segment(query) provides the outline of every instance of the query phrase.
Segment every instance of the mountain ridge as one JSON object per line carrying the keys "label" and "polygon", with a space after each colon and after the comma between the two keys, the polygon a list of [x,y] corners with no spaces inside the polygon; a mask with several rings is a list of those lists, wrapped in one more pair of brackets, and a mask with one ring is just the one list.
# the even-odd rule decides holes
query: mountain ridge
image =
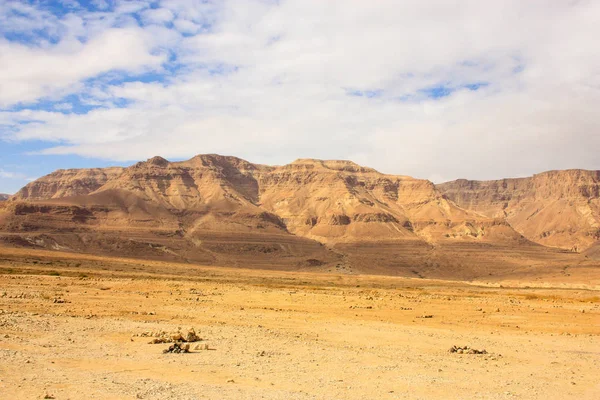
{"label": "mountain ridge", "polygon": [[440,192],[460,207],[474,211],[490,217],[503,217],[519,232],[531,240],[544,245],[579,251],[585,250],[595,245],[600,239],[600,171],[571,169],[562,171],[554,170],[536,174],[531,177],[484,181],[458,180],[436,185]]}
{"label": "mountain ridge", "polygon": [[[520,221],[497,211],[499,199],[507,196],[504,186],[515,188],[518,200],[524,197],[527,188],[537,186],[519,181],[498,185],[458,181],[437,185],[429,181],[401,175],[388,175],[347,160],[300,159],[282,166],[255,164],[236,157],[205,153],[184,161],[171,162],[161,157],[154,157],[130,166],[56,171],[28,184],[0,208],[0,240],[7,245],[36,246],[73,251],[124,255],[146,258],[164,258],[199,263],[226,265],[252,264],[262,268],[311,268],[357,272],[428,276],[474,276],[488,270],[495,271],[518,267],[524,262],[533,265],[560,262],[566,257],[573,263],[582,262],[584,256],[566,255],[596,247],[593,240],[581,241],[580,247],[554,250],[540,245],[527,229],[515,229],[512,224]],[[591,184],[590,199],[597,194]],[[573,196],[581,191],[566,188]],[[485,198],[478,194],[482,190],[490,195]]]}

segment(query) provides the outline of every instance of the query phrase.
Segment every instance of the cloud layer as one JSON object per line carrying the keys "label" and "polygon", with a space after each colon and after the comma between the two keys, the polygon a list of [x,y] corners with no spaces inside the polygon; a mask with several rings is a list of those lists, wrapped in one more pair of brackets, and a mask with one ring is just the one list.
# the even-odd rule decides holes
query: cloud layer
{"label": "cloud layer", "polygon": [[162,155],[168,158],[186,158],[195,154],[213,152],[236,155],[257,163],[284,163],[302,157],[350,159],[386,172],[411,175],[440,181],[462,177],[482,179],[526,175],[550,169],[579,168],[600,169],[596,148],[600,148],[600,56],[596,41],[600,34],[600,3],[596,1],[506,2],[389,1],[239,0],[214,2],[175,0],[157,2],[100,2],[85,6],[72,2],[70,7],[40,9],[11,1],[0,6],[0,136],[5,141],[46,141],[42,154],[73,154],[122,162]]}

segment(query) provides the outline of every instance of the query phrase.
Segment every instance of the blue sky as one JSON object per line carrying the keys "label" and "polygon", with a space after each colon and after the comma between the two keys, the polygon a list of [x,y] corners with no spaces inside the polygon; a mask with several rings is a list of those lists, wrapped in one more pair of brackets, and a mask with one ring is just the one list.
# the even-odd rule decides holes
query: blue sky
{"label": "blue sky", "polygon": [[498,2],[465,1],[451,6],[448,2],[380,1],[375,5],[364,1],[270,0],[197,1],[193,0],[87,0],[83,1],[0,1],[0,192],[13,193],[29,181],[57,169],[127,165],[159,154],[174,161],[202,153],[232,154],[259,163],[283,164],[298,158],[350,159],[386,172],[442,181],[461,177],[483,179],[526,175],[550,169],[600,168],[595,149],[600,146],[597,106],[600,96],[600,60],[593,37],[599,37],[600,2],[555,1],[551,7],[539,3],[514,1]]}

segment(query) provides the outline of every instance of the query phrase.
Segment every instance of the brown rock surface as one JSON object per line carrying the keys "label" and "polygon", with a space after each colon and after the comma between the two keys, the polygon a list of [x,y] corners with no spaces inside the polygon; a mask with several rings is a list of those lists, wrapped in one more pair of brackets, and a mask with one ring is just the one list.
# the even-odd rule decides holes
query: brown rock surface
{"label": "brown rock surface", "polygon": [[477,181],[459,180],[437,185],[438,189],[450,200],[463,208],[474,211],[488,217],[503,218],[517,231],[530,240],[543,245],[576,251],[582,251],[597,246],[600,239],[600,171],[573,170],[543,172],[528,178],[505,179],[494,181]]}
{"label": "brown rock surface", "polygon": [[[197,156],[187,161],[173,162],[157,157],[123,168],[60,170],[29,184],[0,207],[0,244],[150,259],[164,259],[206,264],[286,269],[305,269],[357,273],[376,273],[465,279],[548,264],[575,265],[586,262],[585,257],[542,247],[523,237],[533,238],[530,227],[518,223],[522,218],[509,218],[494,210],[497,205],[476,207],[463,201],[461,193],[453,198],[448,184],[437,187],[429,181],[403,176],[387,175],[351,162],[301,159],[285,166],[269,166],[253,164],[238,158],[211,154]],[[597,187],[580,185],[573,177],[575,188],[562,188],[563,197],[598,193]],[[560,179],[543,193],[554,193]],[[597,215],[594,202],[590,207],[590,215]]]}
{"label": "brown rock surface", "polygon": [[73,169],[59,170],[40,178],[30,183],[17,192],[13,197],[13,200],[43,200],[80,195],[86,195],[98,189],[109,180],[114,178],[122,172],[123,168],[116,167],[110,168]]}

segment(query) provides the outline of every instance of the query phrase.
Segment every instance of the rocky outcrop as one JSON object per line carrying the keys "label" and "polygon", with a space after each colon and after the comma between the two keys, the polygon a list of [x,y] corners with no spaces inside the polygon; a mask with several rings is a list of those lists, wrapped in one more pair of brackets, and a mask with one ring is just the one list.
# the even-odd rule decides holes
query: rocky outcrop
{"label": "rocky outcrop", "polygon": [[122,174],[123,168],[117,167],[109,168],[73,169],[59,170],[36,180],[30,183],[17,192],[12,198],[14,200],[43,200],[85,195],[89,194],[99,189],[109,181]]}
{"label": "rocky outcrop", "polygon": [[533,242],[574,251],[582,251],[594,245],[600,238],[600,171],[574,170],[544,172],[527,178],[506,179],[494,181],[478,181],[458,180],[437,185],[438,190],[449,200],[463,208],[474,211],[488,217],[503,218],[520,233]]}
{"label": "rocky outcrop", "polygon": [[[257,181],[259,192],[258,197],[260,206],[281,217],[285,222],[288,230],[294,234],[330,244],[356,242],[418,240],[433,242],[448,240],[485,240],[488,238],[447,235],[446,226],[469,222],[487,224],[490,218],[463,210],[445,199],[431,182],[405,176],[385,175],[373,169],[362,167],[350,161],[328,161],[308,159],[301,159],[287,165],[259,171],[253,175]],[[431,229],[431,222],[439,223],[438,229]]]}
{"label": "rocky outcrop", "polygon": [[[181,226],[190,238],[206,232],[234,232],[253,234],[258,232],[287,233],[329,244],[367,241],[422,240],[429,242],[449,240],[486,240],[494,238],[493,218],[463,210],[442,196],[431,182],[404,176],[385,175],[371,168],[363,167],[350,161],[334,160],[299,159],[287,165],[276,167],[254,164],[235,157],[208,154],[196,156],[187,161],[171,162],[158,156],[125,168],[77,170],[59,170],[27,185],[13,197],[14,201],[65,203],[85,208],[107,206],[113,211],[88,220],[117,227],[120,222],[129,226]],[[460,234],[460,230],[480,232],[472,235]]]}
{"label": "rocky outcrop", "polygon": [[[259,165],[234,157],[210,154],[175,163],[158,156],[125,168],[60,170],[29,184],[0,206],[0,242],[11,245],[37,246],[72,251],[219,265],[289,269],[334,269],[346,271],[426,276],[425,269],[433,276],[479,276],[491,267],[501,269],[508,265],[545,265],[557,255],[531,242],[544,243],[547,237],[562,239],[559,229],[572,237],[583,214],[589,217],[584,227],[590,238],[597,237],[592,228],[597,211],[595,178],[584,175],[572,177],[571,186],[565,184],[565,177],[554,177],[545,183],[511,180],[494,183],[463,181],[436,186],[430,181],[397,175],[387,175],[349,161],[301,159],[282,166]],[[539,233],[540,225],[527,226],[527,211],[547,201],[551,195],[555,197],[555,207],[539,210],[538,214],[554,218]],[[567,205],[580,214],[570,214],[570,226],[556,217]]]}

